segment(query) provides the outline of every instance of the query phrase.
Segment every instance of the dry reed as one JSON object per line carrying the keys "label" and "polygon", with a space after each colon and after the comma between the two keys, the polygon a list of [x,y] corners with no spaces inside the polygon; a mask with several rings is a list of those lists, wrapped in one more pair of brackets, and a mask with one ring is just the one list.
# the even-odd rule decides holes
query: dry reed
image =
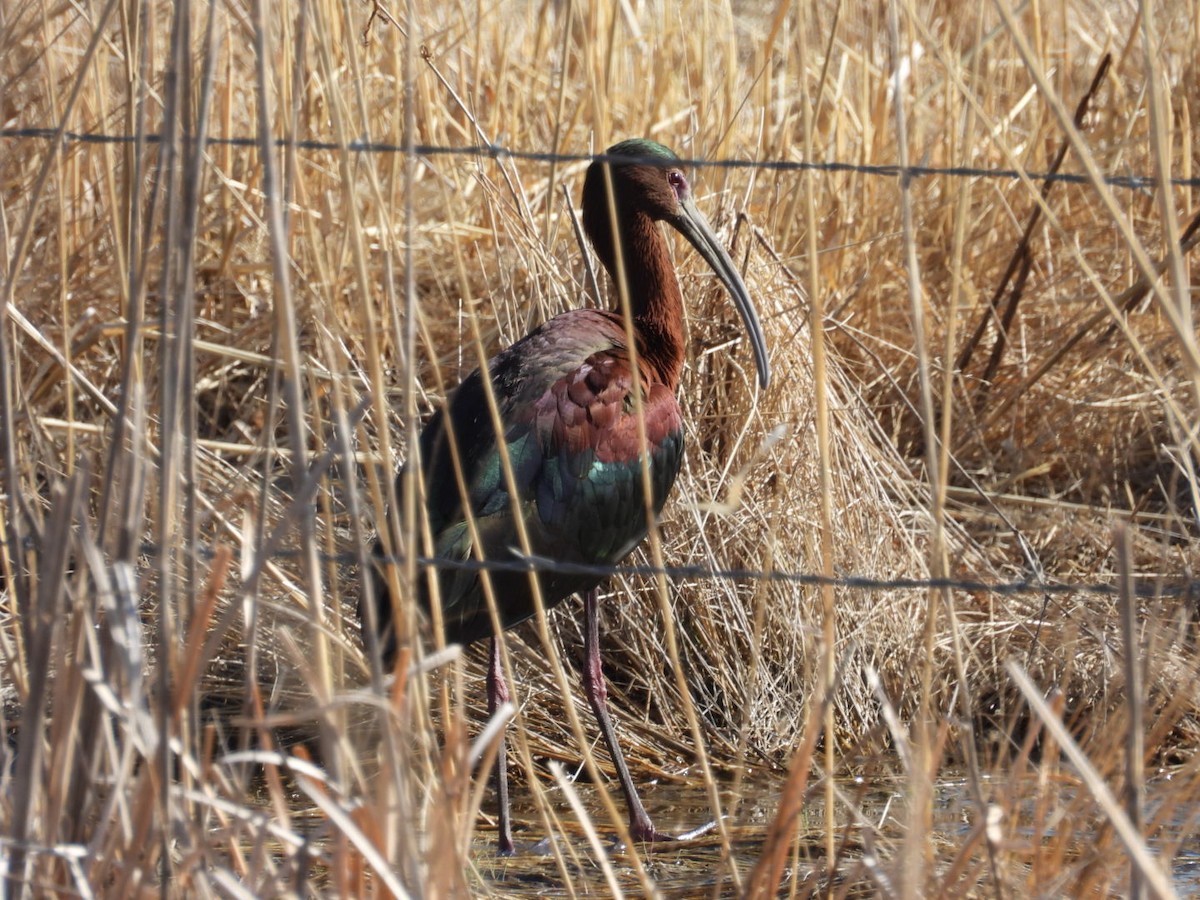
{"label": "dry reed", "polygon": [[[0,372],[5,542],[0,610],[0,839],[7,894],[114,896],[158,890],[183,896],[535,894],[1049,896],[1171,890],[1170,874],[1195,831],[1197,801],[1196,431],[1200,362],[1189,308],[1198,201],[1194,179],[1200,14],[1195,4],[884,4],[618,4],[203,5],[109,2],[82,6],[22,1],[0,9],[0,127],[51,132],[0,137]],[[628,135],[651,135],[691,158],[850,164],[845,169],[703,168],[700,203],[723,233],[764,316],[776,379],[762,395],[722,294],[680,248],[690,352],[682,390],[689,453],[659,534],[668,565],[891,578],[1121,583],[1124,594],[802,586],[786,580],[685,577],[669,584],[672,659],[654,577],[613,577],[605,606],[606,662],[623,740],[638,778],[683,785],[727,816],[719,836],[676,847],[615,849],[604,836],[624,826],[604,791],[566,781],[583,757],[594,778],[609,770],[578,737],[580,635],[571,603],[506,638],[519,701],[513,714],[523,840],[557,834],[551,857],[492,858],[486,781],[500,722],[484,732],[483,657],[415,643],[390,682],[361,645],[353,613],[364,549],[389,506],[391,474],[425,417],[470,368],[535,323],[594,299],[571,217],[585,162],[402,151],[408,145],[588,154]],[[901,162],[932,169],[1016,170],[1017,178],[934,171],[906,181],[868,168]],[[969,823],[955,832],[934,814],[958,777]],[[712,810],[660,811],[658,824],[686,831]],[[1113,533],[1119,522],[1129,543],[1121,579]],[[1149,177],[1135,189],[1105,182],[1099,174]],[[1033,174],[1054,169],[1081,179],[1043,183]]]}

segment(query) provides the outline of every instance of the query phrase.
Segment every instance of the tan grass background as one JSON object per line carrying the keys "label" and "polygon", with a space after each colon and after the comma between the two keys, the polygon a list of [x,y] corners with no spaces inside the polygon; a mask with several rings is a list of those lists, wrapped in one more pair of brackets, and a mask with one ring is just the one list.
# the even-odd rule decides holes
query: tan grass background
{"label": "tan grass background", "polygon": [[[0,600],[4,717],[0,801],[11,891],[180,894],[381,893],[531,895],[551,883],[556,891],[690,894],[678,882],[718,895],[872,891],[909,896],[1083,894],[1152,886],[1194,829],[1196,714],[1196,425],[1200,367],[1190,306],[1197,190],[1162,181],[1194,178],[1200,9],[1194,2],[963,4],[516,3],[61,4],[19,0],[0,11],[0,126],[135,138],[124,143],[15,134],[0,138],[4,367],[4,593]],[[386,510],[387,482],[421,422],[480,358],[549,316],[592,301],[574,225],[584,161],[396,151],[407,143],[454,150],[489,144],[574,157],[641,134],[698,160],[847,163],[847,169],[699,168],[699,200],[741,265],[767,329],[775,381],[760,394],[729,303],[682,243],[675,247],[688,305],[687,460],[661,527],[661,558],[670,565],[891,578],[1118,583],[1117,523],[1126,524],[1139,593],[1128,628],[1114,594],[801,587],[790,581],[690,577],[671,583],[664,602],[649,576],[614,577],[605,609],[606,661],[622,735],[639,779],[682,782],[729,816],[705,850],[665,870],[659,854],[586,842],[621,825],[596,798],[580,822],[548,762],[579,767],[576,606],[552,612],[549,644],[529,625],[508,638],[521,709],[511,730],[527,837],[570,835],[549,861],[491,859],[485,746],[482,654],[412,659],[389,688],[363,653],[354,617],[359,555]],[[1061,758],[1009,665],[1028,674],[1118,797],[1150,767],[1172,775],[1129,840],[1112,805]],[[952,840],[932,826],[933,784],[953,775],[976,804],[968,830]],[[904,813],[872,828],[844,777],[898,782]],[[868,169],[905,162],[921,167],[1017,171],[1022,177],[932,173],[908,181]],[[999,300],[1006,327],[986,311],[1028,228],[1026,276]],[[1062,168],[1082,183],[1038,182],[1064,145]],[[771,797],[764,823],[740,799],[746,788]],[[1146,177],[1137,189],[1107,184],[1095,174]],[[788,803],[809,806],[800,835]],[[277,140],[267,169],[258,134]],[[195,145],[193,135],[249,140]]]}

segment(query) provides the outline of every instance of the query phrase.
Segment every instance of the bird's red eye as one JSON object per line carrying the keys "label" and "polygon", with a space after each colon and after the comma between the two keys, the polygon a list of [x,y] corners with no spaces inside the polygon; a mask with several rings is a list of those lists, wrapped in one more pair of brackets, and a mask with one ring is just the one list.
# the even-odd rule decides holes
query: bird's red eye
{"label": "bird's red eye", "polygon": [[677,170],[670,170],[668,173],[668,180],[677,195],[682,198],[688,192],[688,186],[687,179],[681,171]]}

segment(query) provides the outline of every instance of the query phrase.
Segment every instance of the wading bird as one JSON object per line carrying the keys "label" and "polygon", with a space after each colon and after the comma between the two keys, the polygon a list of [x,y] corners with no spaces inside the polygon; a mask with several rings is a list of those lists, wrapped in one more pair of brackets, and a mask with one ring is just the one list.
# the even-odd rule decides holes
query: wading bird
{"label": "wading bird", "polygon": [[[523,561],[516,517],[524,524],[530,556],[599,567],[616,563],[631,553],[648,532],[641,456],[647,455],[654,515],[660,513],[680,467],[683,450],[683,417],[676,397],[684,356],[682,294],[659,222],[666,222],[685,236],[722,280],[741,315],[754,352],[759,383],[764,390],[770,380],[765,341],[745,284],[696,205],[677,155],[657,142],[635,139],[616,144],[587,169],[582,198],[582,223],[598,257],[618,287],[624,283],[637,351],[631,355],[621,302],[614,311],[578,309],[557,315],[490,360],[487,367],[516,491],[511,496],[480,369],[471,373],[433,416],[419,438],[420,461],[433,556],[448,561]],[[654,826],[637,793],[609,716],[599,650],[598,575],[546,570],[537,573],[546,609],[576,593],[584,593],[585,691],[611,755],[629,809],[631,837],[638,841],[671,840]],[[493,712],[509,695],[479,569],[441,567],[437,575],[445,641],[462,644],[493,637],[488,682],[489,707]],[[536,614],[529,572],[509,569],[489,574],[502,628],[507,629]],[[373,616],[363,615],[364,628],[376,622],[384,662],[390,664],[396,652],[391,603],[377,542]],[[500,853],[513,852],[503,741],[497,762],[498,838]],[[422,574],[418,587],[420,603],[429,610],[429,584]],[[644,420],[644,439],[638,434],[638,407]]]}

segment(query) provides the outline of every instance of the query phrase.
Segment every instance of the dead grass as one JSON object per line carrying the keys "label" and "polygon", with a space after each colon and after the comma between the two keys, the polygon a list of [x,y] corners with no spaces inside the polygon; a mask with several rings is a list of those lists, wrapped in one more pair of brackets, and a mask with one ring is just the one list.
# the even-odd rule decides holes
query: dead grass
{"label": "dead grass", "polygon": [[[1195,473],[1200,366],[1189,302],[1197,191],[1161,180],[1194,177],[1200,17],[1193,3],[1164,2],[1143,13],[1085,0],[1044,8],[927,3],[887,5],[792,6],[499,4],[368,8],[317,1],[267,9],[264,52],[255,52],[258,7],[196,5],[183,32],[171,4],[10,4],[0,15],[0,113],[4,128],[136,136],[135,143],[1,137],[4,594],[0,597],[1,801],[8,893],[130,895],[171,880],[168,894],[204,895],[664,892],[727,894],[1082,895],[1122,890],[1148,845],[1167,869],[1195,833],[1197,720]],[[877,171],[704,168],[700,201],[742,264],[772,346],[773,388],[760,395],[725,298],[682,246],[677,257],[688,301],[687,460],[659,536],[667,564],[844,576],[1117,583],[1114,525],[1127,524],[1138,596],[1132,639],[1116,594],[836,587],[830,623],[818,588],[781,580],[688,577],[671,583],[665,624],[654,578],[623,574],[610,583],[605,653],[623,740],[638,776],[690,784],[730,816],[721,836],[678,853],[600,851],[616,868],[598,869],[586,829],[610,830],[608,805],[593,800],[581,824],[547,761],[578,769],[578,629],[571,604],[552,613],[549,645],[527,626],[507,637],[520,702],[512,728],[531,836],[570,834],[549,860],[499,863],[471,835],[490,810],[481,653],[439,656],[418,645],[389,687],[363,654],[353,616],[359,556],[385,511],[390,475],[423,418],[478,361],[473,333],[488,354],[589,294],[571,217],[585,162],[344,150],[351,141],[406,145],[454,148],[492,143],[544,153],[593,153],[621,136],[652,135],[689,158],[896,165],[899,98],[911,166],[1018,171],[1019,178],[927,173],[907,183]],[[1136,710],[1152,779],[1131,844],[1111,807],[1045,730],[1055,715],[1116,797],[1137,778],[1126,739]],[[949,836],[933,817],[938,785],[954,775],[971,803],[967,831]],[[200,155],[186,136],[254,138],[261,108],[269,136],[334,146],[278,145],[268,172],[259,145],[218,141]],[[902,783],[900,812],[876,814],[846,775],[865,785]],[[813,301],[823,313],[825,365],[814,366]],[[1059,154],[1081,183],[1039,182]],[[1050,699],[1052,714],[1032,713],[1022,674]],[[1130,639],[1142,674],[1142,696],[1126,691]],[[1095,173],[1151,178],[1136,189],[1105,184]],[[780,792],[765,822],[745,797]]]}

